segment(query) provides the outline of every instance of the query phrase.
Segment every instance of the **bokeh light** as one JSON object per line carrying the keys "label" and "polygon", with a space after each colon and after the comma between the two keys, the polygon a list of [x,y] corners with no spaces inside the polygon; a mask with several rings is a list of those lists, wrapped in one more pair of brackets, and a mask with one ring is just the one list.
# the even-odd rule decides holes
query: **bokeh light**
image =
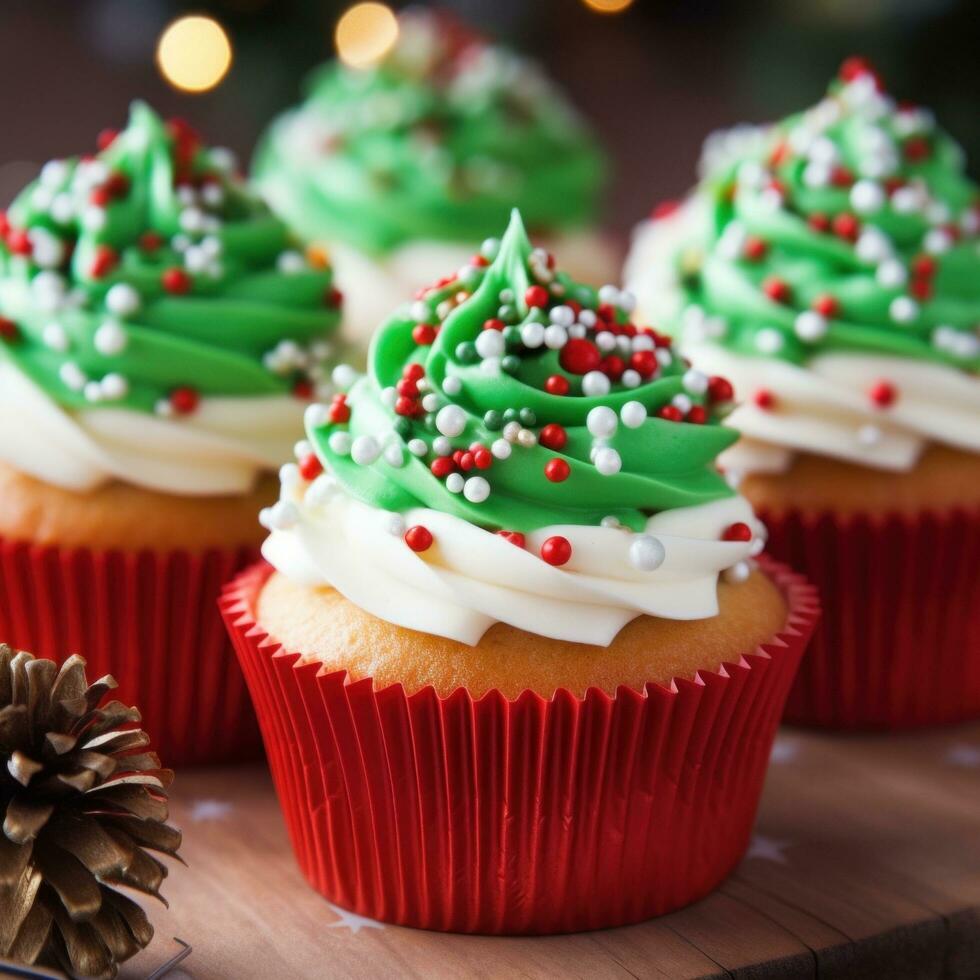
{"label": "bokeh light", "polygon": [[394,13],[386,4],[374,2],[363,2],[350,7],[340,18],[335,28],[335,42],[338,55],[345,64],[355,68],[367,68],[381,60],[396,43],[399,31],[398,23]]}
{"label": "bokeh light", "polygon": [[211,18],[202,16],[186,16],[173,21],[163,32],[157,45],[157,64],[164,78],[175,88],[188,92],[200,93],[210,90],[217,86],[227,74],[232,62],[232,47],[227,35],[219,23]]}
{"label": "bokeh light", "polygon": [[583,0],[584,5],[596,12],[607,14],[613,14],[620,13],[628,9],[633,4],[634,0]]}

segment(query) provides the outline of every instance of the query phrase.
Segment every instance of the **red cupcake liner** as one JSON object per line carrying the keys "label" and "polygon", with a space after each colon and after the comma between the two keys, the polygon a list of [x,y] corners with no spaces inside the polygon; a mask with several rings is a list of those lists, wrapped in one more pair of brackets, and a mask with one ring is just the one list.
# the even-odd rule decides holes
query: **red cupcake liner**
{"label": "red cupcake liner", "polygon": [[255,548],[212,550],[199,554],[108,551],[46,547],[0,538],[0,640],[59,662],[76,652],[88,661],[89,677],[111,673],[119,684],[116,697],[139,708],[156,751],[170,767],[261,758],[261,740],[246,687],[216,607],[223,584],[258,557]]}
{"label": "red cupcake liner", "polygon": [[794,511],[778,517],[760,513],[769,528],[768,552],[806,575],[819,589],[825,611],[788,699],[785,720],[792,723],[840,729],[900,730],[980,718],[980,512],[956,511],[939,514],[837,517],[828,513],[808,516]]}
{"label": "red cupcake liner", "polygon": [[408,697],[400,684],[375,691],[371,679],[349,682],[346,671],[329,672],[284,649],[255,622],[256,598],[272,570],[262,563],[246,571],[225,589],[221,607],[254,700],[276,787],[298,863],[313,887],[329,900],[368,917],[421,928],[487,934],[541,934],[593,929],[638,921],[689,904],[714,888],[740,861],[750,837],[772,741],[794,672],[819,613],[815,590],[802,579],[768,560],[763,565],[788,598],[789,614],[785,630],[735,663],[665,687],[649,684],[642,693],[622,686],[613,698],[594,688],[581,698],[561,688],[548,700],[529,691],[512,700],[493,690],[477,701],[462,689],[443,699],[430,686]]}

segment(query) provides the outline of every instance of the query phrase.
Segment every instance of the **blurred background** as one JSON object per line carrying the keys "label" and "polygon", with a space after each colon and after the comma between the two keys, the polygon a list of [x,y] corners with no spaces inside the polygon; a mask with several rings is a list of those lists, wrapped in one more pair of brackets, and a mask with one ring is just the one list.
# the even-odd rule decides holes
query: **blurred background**
{"label": "blurred background", "polygon": [[[608,225],[623,233],[658,200],[680,195],[692,180],[702,140],[709,131],[741,121],[763,122],[815,102],[845,56],[856,53],[868,56],[883,73],[894,95],[932,106],[945,127],[965,146],[975,175],[980,153],[980,62],[976,57],[978,0],[684,0],[443,0],[441,5],[542,61],[594,123],[617,166],[609,197]],[[0,78],[4,124],[0,134],[0,207],[4,206],[46,159],[93,150],[100,129],[122,125],[131,98],[147,98],[164,113],[186,117],[214,144],[230,146],[246,161],[259,132],[277,111],[298,100],[307,71],[334,52],[334,26],[353,0],[214,0],[190,4],[172,0],[0,0]],[[205,91],[191,94],[166,81],[157,64],[156,51],[167,26],[188,13],[213,17],[228,39],[231,62],[221,80],[204,77]],[[215,60],[224,61],[219,30]]]}

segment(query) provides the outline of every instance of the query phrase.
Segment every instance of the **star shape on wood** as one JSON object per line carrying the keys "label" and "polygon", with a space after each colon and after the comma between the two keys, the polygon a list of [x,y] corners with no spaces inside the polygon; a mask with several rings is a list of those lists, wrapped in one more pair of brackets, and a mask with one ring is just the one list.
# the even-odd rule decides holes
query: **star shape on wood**
{"label": "star shape on wood", "polygon": [[338,919],[328,924],[330,928],[348,928],[355,935],[362,929],[385,929],[384,925],[380,922],[359,915],[332,903],[326,902],[330,909],[337,914]]}
{"label": "star shape on wood", "polygon": [[219,821],[225,820],[234,811],[234,805],[230,802],[214,799],[202,799],[191,802],[189,815],[192,822]]}
{"label": "star shape on wood", "polygon": [[980,746],[972,745],[965,743],[956,743],[947,749],[946,761],[953,765],[968,768],[980,768]]}
{"label": "star shape on wood", "polygon": [[792,842],[769,837],[762,834],[754,834],[752,838],[747,852],[745,856],[745,860],[755,859],[766,860],[782,864],[788,863],[784,851],[791,846]]}

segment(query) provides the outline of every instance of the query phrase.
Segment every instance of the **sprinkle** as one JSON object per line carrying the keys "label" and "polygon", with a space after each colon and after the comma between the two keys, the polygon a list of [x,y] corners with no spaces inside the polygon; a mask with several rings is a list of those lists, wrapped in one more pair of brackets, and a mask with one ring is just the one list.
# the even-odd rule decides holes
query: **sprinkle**
{"label": "sprinkle", "polygon": [[531,285],[525,292],[524,300],[527,306],[531,308],[543,308],[547,306],[550,298],[548,291],[545,287],[538,285]]}
{"label": "sprinkle", "polygon": [[560,375],[551,375],[546,379],[545,386],[546,392],[552,395],[561,396],[567,395],[570,387],[568,380]]}
{"label": "sprinkle", "polygon": [[570,469],[569,465],[564,459],[558,458],[554,458],[549,460],[544,469],[545,476],[549,481],[557,483],[566,481],[570,474]]}
{"label": "sprinkle", "polygon": [[645,406],[641,402],[632,400],[625,403],[620,410],[620,417],[625,427],[633,429],[638,428],[646,421],[647,413]]}
{"label": "sprinkle", "polygon": [[562,536],[556,535],[548,538],[543,542],[540,551],[541,558],[547,563],[554,566],[560,566],[565,564],[570,560],[572,553],[572,548],[568,539]]}
{"label": "sprinkle", "polygon": [[754,339],[756,348],[762,353],[771,355],[779,352],[784,347],[784,339],[782,334],[778,329],[772,328],[762,328],[756,332]]}
{"label": "sprinkle", "polygon": [[850,192],[850,202],[855,211],[860,214],[867,214],[878,211],[884,206],[886,199],[885,191],[879,183],[871,180],[861,179],[852,186]]}
{"label": "sprinkle", "polygon": [[611,528],[616,529],[622,527],[620,520],[616,517],[612,515],[609,515],[602,518],[600,522],[600,525],[605,528]]}
{"label": "sprinkle", "polygon": [[388,533],[395,537],[402,537],[406,531],[405,521],[402,515],[395,512],[387,511],[382,513],[383,526]]}
{"label": "sprinkle", "polygon": [[598,450],[595,455],[594,462],[595,468],[601,475],[606,476],[614,475],[620,471],[622,467],[622,461],[619,453],[614,449],[607,447],[603,447]]}
{"label": "sprinkle", "polygon": [[595,373],[601,360],[600,350],[591,342],[585,339],[572,338],[566,343],[561,352],[559,359],[562,368],[567,372],[578,375],[586,375],[590,373]]}
{"label": "sprinkle", "polygon": [[422,525],[416,525],[405,530],[404,538],[405,542],[411,550],[417,553],[423,552],[429,549],[433,543],[433,537],[430,531]]}
{"label": "sprinkle", "polygon": [[463,489],[463,496],[472,503],[482,503],[489,497],[491,489],[489,482],[483,477],[477,476],[466,479]]}
{"label": "sprinkle", "polygon": [[100,383],[101,392],[103,397],[109,400],[118,400],[123,398],[129,393],[129,385],[126,379],[121,375],[117,373],[110,373],[105,375]]}
{"label": "sprinkle", "polygon": [[301,477],[306,481],[310,482],[323,472],[323,466],[315,453],[311,451],[301,457],[298,464],[298,470]]}
{"label": "sprinkle", "polygon": [[455,437],[461,434],[466,426],[466,415],[460,407],[455,405],[445,405],[436,415],[435,424],[439,432],[448,437]]}
{"label": "sprinkle", "polygon": [[433,451],[439,456],[449,456],[452,452],[452,445],[449,439],[444,436],[438,436],[433,441]]}
{"label": "sprinkle", "polygon": [[789,285],[783,280],[776,277],[769,277],[762,282],[762,290],[767,297],[774,302],[781,303],[787,303],[791,296],[791,291]]}
{"label": "sprinkle", "polygon": [[489,358],[502,357],[505,351],[505,342],[502,333],[496,330],[485,330],[477,336],[475,343],[477,353],[484,359]]}
{"label": "sprinkle", "polygon": [[598,439],[611,436],[616,432],[618,425],[618,418],[616,412],[608,406],[596,406],[589,411],[586,421],[586,425],[590,434]]}
{"label": "sprinkle", "polygon": [[710,402],[714,404],[728,402],[732,401],[734,397],[734,390],[730,382],[722,376],[714,375],[709,378],[707,394]]}
{"label": "sprinkle", "polygon": [[176,295],[182,295],[188,293],[191,287],[191,278],[184,269],[177,267],[173,267],[165,270],[161,276],[161,286],[166,292]]}
{"label": "sprinkle", "polygon": [[328,446],[331,451],[339,456],[345,456],[350,454],[352,445],[352,439],[349,433],[342,430],[332,432],[328,440]]}
{"label": "sprinkle", "polygon": [[417,438],[413,438],[407,444],[409,451],[415,456],[421,458],[427,455],[428,451],[428,445],[423,439]]}
{"label": "sprinkle", "polygon": [[392,443],[385,447],[382,455],[386,463],[395,468],[400,468],[405,464],[404,454],[401,446],[396,443]]}
{"label": "sprinkle", "polygon": [[794,324],[794,331],[799,338],[805,342],[814,343],[824,338],[828,330],[828,324],[826,318],[817,312],[811,310],[800,313],[796,318]]}
{"label": "sprinkle", "polygon": [[449,376],[443,381],[442,388],[444,393],[450,396],[456,396],[461,392],[462,388],[461,380],[455,376]]}
{"label": "sprinkle", "polygon": [[582,390],[584,395],[590,397],[598,397],[606,395],[610,391],[611,385],[609,378],[601,372],[592,370],[588,372],[582,379]]}
{"label": "sprinkle", "polygon": [[512,447],[509,441],[503,438],[494,441],[491,446],[491,452],[494,457],[501,460],[509,458],[512,453]]}
{"label": "sprinkle", "polygon": [[723,532],[721,538],[723,541],[734,542],[747,542],[751,540],[753,536],[751,529],[745,522],[737,522],[728,526]]}
{"label": "sprinkle", "polygon": [[629,545],[629,556],[631,564],[638,569],[645,571],[653,571],[662,566],[666,556],[665,548],[661,541],[652,535],[643,534],[635,536]]}
{"label": "sprinkle", "polygon": [[860,426],[857,432],[857,440],[860,445],[869,447],[877,444],[881,441],[882,435],[882,431],[878,426],[871,424],[865,424]]}
{"label": "sprinkle", "polygon": [[81,391],[85,386],[88,380],[87,377],[78,364],[74,362],[66,362],[59,367],[59,376],[62,382],[70,389],[76,391]]}
{"label": "sprinkle", "polygon": [[906,269],[902,262],[896,259],[888,259],[878,265],[875,276],[877,283],[885,288],[899,288],[903,286],[908,278]]}
{"label": "sprinkle", "polygon": [[894,404],[898,397],[898,391],[894,385],[887,381],[883,380],[875,383],[868,391],[868,395],[873,404],[879,408],[886,408]]}
{"label": "sprinkle", "polygon": [[775,408],[777,401],[776,397],[773,392],[768,389],[760,388],[753,393],[752,400],[757,407],[764,411],[769,411]]}
{"label": "sprinkle", "polygon": [[531,322],[521,326],[521,340],[525,347],[532,349],[538,348],[545,343],[546,329],[543,324],[535,322]]}
{"label": "sprinkle", "polygon": [[525,428],[521,428],[517,434],[516,442],[524,448],[530,448],[537,444],[537,436],[529,429]]}
{"label": "sprinkle", "polygon": [[123,283],[117,283],[108,290],[105,299],[106,308],[111,312],[122,317],[128,316],[138,311],[141,304],[141,299],[139,294],[133,286]]}
{"label": "sprinkle", "polygon": [[526,544],[526,540],[524,534],[515,531],[505,530],[500,530],[495,533],[517,547],[524,548]]}
{"label": "sprinkle", "polygon": [[749,576],[751,570],[749,564],[744,561],[740,561],[724,571],[723,575],[726,581],[732,584],[738,584],[746,581]]}
{"label": "sprinkle", "polygon": [[567,329],[556,324],[550,324],[544,331],[543,337],[544,345],[550,349],[555,350],[563,349],[569,342],[569,338]]}
{"label": "sprinkle", "polygon": [[453,472],[446,477],[446,486],[449,491],[453,493],[460,493],[464,490],[465,479],[461,473]]}
{"label": "sprinkle", "polygon": [[381,449],[377,441],[373,436],[367,435],[363,435],[355,438],[351,445],[351,457],[356,464],[363,466],[370,465],[376,461],[380,455]]}
{"label": "sprinkle", "polygon": [[170,404],[176,414],[184,415],[193,413],[198,407],[200,400],[199,392],[194,388],[187,386],[183,386],[175,389],[171,392],[169,398]]}
{"label": "sprinkle", "polygon": [[708,385],[708,376],[702,372],[695,369],[689,369],[683,376],[682,381],[685,388],[690,394],[698,396],[704,395],[707,391]]}
{"label": "sprinkle", "polygon": [[334,384],[339,388],[345,391],[349,389],[357,379],[357,372],[353,367],[347,364],[340,364],[335,367],[331,374],[331,378]]}
{"label": "sprinkle", "polygon": [[642,379],[638,372],[632,369],[628,369],[623,372],[620,380],[623,386],[627,388],[634,388],[638,387]]}
{"label": "sprinkle", "polygon": [[58,323],[50,323],[43,328],[42,333],[42,340],[46,346],[53,350],[63,353],[69,349],[70,343],[68,335],[63,326]]}
{"label": "sprinkle", "polygon": [[917,302],[909,297],[905,296],[900,296],[893,299],[889,307],[889,312],[891,319],[898,323],[911,323],[918,317],[919,311],[919,306]]}

